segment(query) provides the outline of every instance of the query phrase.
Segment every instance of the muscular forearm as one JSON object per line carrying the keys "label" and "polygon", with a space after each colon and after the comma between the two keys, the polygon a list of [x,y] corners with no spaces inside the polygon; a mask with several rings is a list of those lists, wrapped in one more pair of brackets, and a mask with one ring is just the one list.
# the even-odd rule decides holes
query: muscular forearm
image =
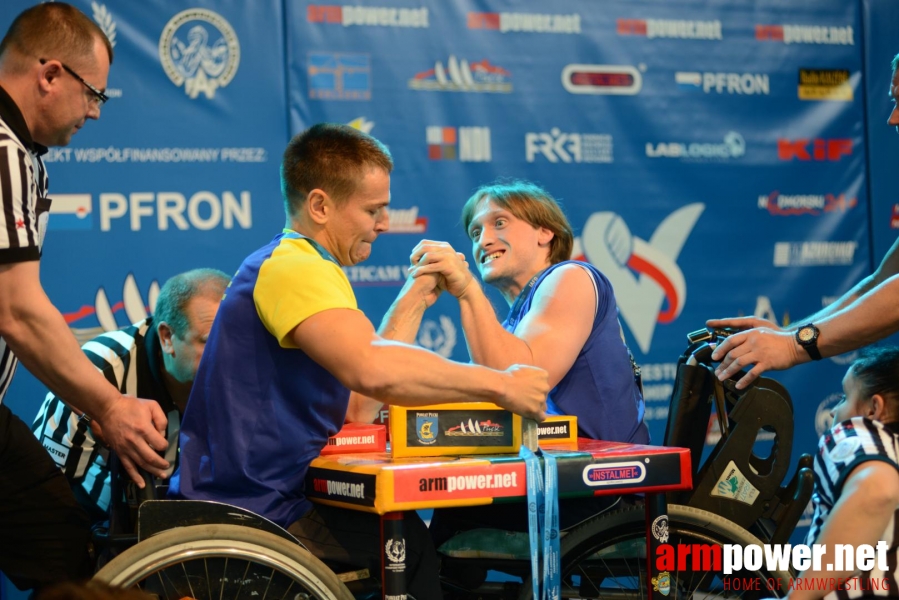
{"label": "muscular forearm", "polygon": [[493,307],[478,284],[473,281],[465,294],[459,298],[461,319],[466,341],[471,359],[476,363],[496,369],[505,369],[514,364],[534,364],[533,355],[529,346],[524,340],[506,331],[498,321]]}
{"label": "muscular forearm", "polygon": [[[361,370],[357,391],[365,395],[389,404],[416,406],[445,402],[472,401],[498,402],[504,391],[503,373],[474,365],[465,365],[453,362],[421,348],[385,340],[374,342],[366,360],[366,368]],[[395,365],[404,365],[401,370]]]}
{"label": "muscular forearm", "polygon": [[823,356],[829,357],[860,348],[884,338],[899,330],[899,276],[894,276],[870,291],[845,308],[816,323],[820,331],[818,346]]}
{"label": "muscular forearm", "polygon": [[808,323],[816,324],[834,315],[850,305],[873,288],[875,281],[873,275],[865,278],[844,295],[821,310],[803,319],[795,321],[789,326],[784,328],[785,330],[794,331]]}
{"label": "muscular forearm", "polygon": [[[378,335],[387,340],[399,341],[410,344],[414,344],[427,304],[419,298],[411,297],[401,293],[388,310],[384,317],[378,330]],[[381,401],[354,391],[351,395],[346,419],[351,422],[370,423],[377,417],[383,406]]]}
{"label": "muscular forearm", "polygon": [[102,416],[119,396],[117,391],[90,362],[82,352],[62,316],[44,294],[29,301],[7,306],[3,316],[2,336],[25,367],[40,380],[55,394],[80,411],[95,417]]}

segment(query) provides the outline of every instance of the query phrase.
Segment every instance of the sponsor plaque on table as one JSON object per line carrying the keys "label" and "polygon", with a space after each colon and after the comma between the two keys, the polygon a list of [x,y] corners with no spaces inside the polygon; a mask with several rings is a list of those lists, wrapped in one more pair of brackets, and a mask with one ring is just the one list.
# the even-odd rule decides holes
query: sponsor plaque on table
{"label": "sponsor plaque on table", "polygon": [[522,438],[522,418],[491,403],[456,403],[411,408],[391,406],[389,419],[390,425],[391,453],[394,457],[409,456],[428,456],[480,454],[518,453]]}

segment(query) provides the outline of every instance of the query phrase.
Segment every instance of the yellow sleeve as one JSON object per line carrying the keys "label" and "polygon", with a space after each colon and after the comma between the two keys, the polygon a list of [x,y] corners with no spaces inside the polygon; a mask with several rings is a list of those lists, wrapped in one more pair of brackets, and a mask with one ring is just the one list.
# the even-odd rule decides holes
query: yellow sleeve
{"label": "yellow sleeve", "polygon": [[323,259],[306,241],[299,239],[284,239],[267,260],[261,265],[253,294],[257,312],[266,329],[279,340],[281,346],[287,348],[295,347],[288,334],[307,318],[325,310],[340,308],[358,310],[354,294],[348,279],[339,266],[328,260]]}

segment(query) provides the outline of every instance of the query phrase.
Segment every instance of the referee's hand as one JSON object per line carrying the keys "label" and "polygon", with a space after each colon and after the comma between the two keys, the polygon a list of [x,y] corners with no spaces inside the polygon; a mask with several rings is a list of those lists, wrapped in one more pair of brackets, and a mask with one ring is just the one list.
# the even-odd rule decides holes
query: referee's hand
{"label": "referee's hand", "polygon": [[123,396],[118,401],[112,402],[105,414],[95,417],[101,428],[103,437],[116,453],[129,476],[141,488],[145,487],[144,480],[137,469],[139,467],[160,478],[165,478],[169,463],[156,453],[167,448],[168,444],[164,435],[167,422],[165,414],[155,401]]}

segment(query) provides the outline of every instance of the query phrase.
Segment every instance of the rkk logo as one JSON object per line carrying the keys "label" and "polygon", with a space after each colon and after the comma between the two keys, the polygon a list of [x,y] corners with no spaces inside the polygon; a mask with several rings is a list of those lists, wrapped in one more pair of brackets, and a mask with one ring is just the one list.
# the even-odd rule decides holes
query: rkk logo
{"label": "rkk logo", "polygon": [[656,323],[671,323],[679,316],[685,304],[687,290],[684,276],[676,261],[686,240],[705,207],[703,203],[695,203],[680,208],[665,218],[647,242],[633,235],[621,216],[612,212],[598,212],[591,215],[583,227],[582,248],[586,259],[604,273],[611,282],[617,296],[620,312],[644,354],[649,352]]}

